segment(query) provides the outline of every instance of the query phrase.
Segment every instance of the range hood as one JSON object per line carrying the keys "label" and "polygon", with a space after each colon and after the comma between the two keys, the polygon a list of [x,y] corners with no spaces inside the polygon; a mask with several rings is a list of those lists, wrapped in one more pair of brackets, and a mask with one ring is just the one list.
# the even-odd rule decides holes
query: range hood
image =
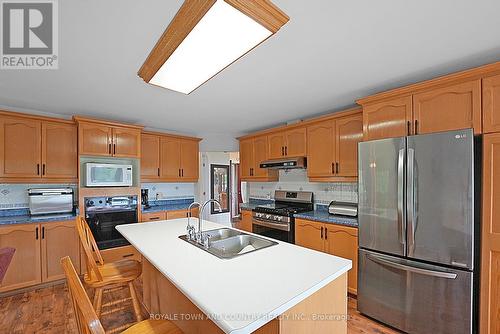
{"label": "range hood", "polygon": [[260,168],[275,169],[303,169],[307,167],[307,161],[306,157],[298,157],[294,158],[278,159],[273,160],[269,160],[265,161],[260,164]]}

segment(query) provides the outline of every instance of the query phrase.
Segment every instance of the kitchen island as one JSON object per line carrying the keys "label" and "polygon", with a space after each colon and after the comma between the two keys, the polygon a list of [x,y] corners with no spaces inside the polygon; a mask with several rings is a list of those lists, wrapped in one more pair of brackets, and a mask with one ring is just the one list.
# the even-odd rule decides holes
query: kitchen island
{"label": "kitchen island", "polygon": [[[290,244],[284,242],[230,259],[221,259],[180,239],[186,232],[187,218],[166,221],[121,225],[116,228],[143,255],[143,272],[144,304],[152,317],[168,319],[175,323],[186,333],[338,333],[347,333],[347,272],[351,267],[351,261]],[[227,227],[204,221],[203,231]]]}

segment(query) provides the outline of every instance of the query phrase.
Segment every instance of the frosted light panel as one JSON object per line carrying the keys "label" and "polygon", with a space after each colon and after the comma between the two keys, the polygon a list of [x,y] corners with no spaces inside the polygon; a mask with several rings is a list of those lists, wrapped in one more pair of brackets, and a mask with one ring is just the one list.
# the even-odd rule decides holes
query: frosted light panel
{"label": "frosted light panel", "polygon": [[222,0],[218,0],[199,22],[151,79],[150,83],[183,93],[188,94],[230,64],[267,38],[273,33],[269,30]]}

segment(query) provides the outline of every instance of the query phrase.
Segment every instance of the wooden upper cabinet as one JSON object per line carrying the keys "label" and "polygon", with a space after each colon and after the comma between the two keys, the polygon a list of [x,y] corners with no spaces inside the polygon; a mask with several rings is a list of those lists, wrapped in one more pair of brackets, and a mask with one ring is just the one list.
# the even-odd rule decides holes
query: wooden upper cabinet
{"label": "wooden upper cabinet", "polygon": [[357,294],[357,279],[358,257],[358,228],[348,227],[330,224],[325,224],[325,252],[337,256],[348,259],[352,261],[352,268],[348,273],[348,291],[353,294]]}
{"label": "wooden upper cabinet", "polygon": [[412,134],[413,121],[413,111],[412,96],[404,96],[380,102],[363,105],[363,129],[364,141],[388,138],[401,137]]}
{"label": "wooden upper cabinet", "polygon": [[187,140],[181,139],[181,159],[180,157],[181,178],[185,181],[196,181],[199,176],[199,142],[196,140]]}
{"label": "wooden upper cabinet", "polygon": [[259,177],[267,177],[269,170],[260,168],[260,164],[264,161],[268,159],[267,150],[266,150],[268,143],[268,139],[265,135],[254,139],[253,142],[253,159],[252,172],[252,176]]}
{"label": "wooden upper cabinet", "polygon": [[499,333],[500,327],[500,300],[499,296],[500,292],[500,172],[500,133],[486,134],[483,138],[483,190],[482,215],[481,256],[481,282],[480,323],[481,333],[488,334],[495,334]]}
{"label": "wooden upper cabinet", "polygon": [[19,225],[12,225],[0,227],[0,248],[8,247],[15,248],[16,250],[2,283],[0,285],[0,292],[12,290],[34,285],[41,283],[41,267],[40,244],[40,228],[38,224],[21,224]]}
{"label": "wooden upper cabinet", "polygon": [[335,120],[336,150],[335,148],[336,155],[335,176],[351,177],[356,177],[358,174],[358,143],[363,140],[363,119],[361,114],[339,118]]}
{"label": "wooden upper cabinet", "polygon": [[324,225],[325,224],[306,220],[297,219],[295,223],[295,244],[300,246],[319,251],[324,251],[324,241]]}
{"label": "wooden upper cabinet", "polygon": [[113,127],[112,130],[112,155],[116,157],[120,157],[139,158],[141,154],[141,143],[141,134],[140,130],[128,128]]}
{"label": "wooden upper cabinet", "polygon": [[481,133],[482,129],[481,124],[481,80],[480,79],[434,89],[413,95],[414,123],[414,132],[418,134],[423,134],[469,128],[474,128],[474,133]]}
{"label": "wooden upper cabinet", "polygon": [[335,157],[335,121],[329,120],[308,126],[307,131],[307,162],[308,166],[307,171],[309,177],[324,177],[333,175],[334,171]]}
{"label": "wooden upper cabinet", "polygon": [[41,177],[41,121],[26,118],[6,117],[1,116],[0,119],[0,177],[18,178]]}
{"label": "wooden upper cabinet", "polygon": [[486,133],[496,132],[500,132],[500,75],[489,77],[483,79],[483,131]]}
{"label": "wooden upper cabinet", "polygon": [[76,179],[78,171],[77,132],[77,126],[73,124],[43,121],[42,124],[42,177],[47,178]]}
{"label": "wooden upper cabinet", "polygon": [[246,179],[251,177],[252,175],[253,159],[254,161],[253,154],[253,139],[247,139],[245,140],[240,140],[239,144],[240,160],[240,175],[242,179]]}
{"label": "wooden upper cabinet", "polygon": [[181,176],[181,147],[180,140],[176,138],[170,137],[162,137],[160,141],[160,178],[168,180],[178,180]]}
{"label": "wooden upper cabinet", "polygon": [[40,229],[41,227],[41,247],[42,281],[45,282],[52,281],[65,278],[60,262],[61,258],[69,255],[78,273],[79,272],[80,266],[80,242],[75,222],[73,219],[72,221],[52,222],[41,224]]}
{"label": "wooden upper cabinet", "polygon": [[269,159],[274,159],[283,158],[285,155],[285,148],[286,144],[285,137],[285,132],[276,132],[278,133],[273,133],[268,135],[267,139],[268,143],[268,155]]}
{"label": "wooden upper cabinet", "polygon": [[85,123],[83,122],[78,124],[79,138],[79,155],[86,155],[109,156],[112,154],[112,128],[108,126],[95,123]]}
{"label": "wooden upper cabinet", "polygon": [[302,157],[306,156],[307,150],[307,144],[306,146],[307,138],[307,127],[298,127],[300,128],[295,128],[291,130],[286,131],[285,135],[286,137],[285,155],[288,157]]}
{"label": "wooden upper cabinet", "polygon": [[142,134],[141,137],[141,179],[160,179],[160,137],[156,135]]}

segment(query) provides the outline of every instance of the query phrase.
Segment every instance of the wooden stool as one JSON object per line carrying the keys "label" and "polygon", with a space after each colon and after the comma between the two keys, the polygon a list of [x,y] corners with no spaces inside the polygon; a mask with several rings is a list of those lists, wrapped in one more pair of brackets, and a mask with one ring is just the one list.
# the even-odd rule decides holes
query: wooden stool
{"label": "wooden stool", "polygon": [[[139,261],[128,259],[110,263],[104,263],[90,228],[87,223],[82,217],[77,217],[77,224],[78,232],[86,256],[87,272],[84,276],[84,280],[85,284],[94,289],[94,300],[93,305],[98,318],[103,314],[107,314],[115,312],[123,308],[114,309],[101,313],[102,307],[111,307],[127,301],[131,299],[133,306],[135,315],[138,323],[142,320],[140,304],[137,295],[133,282],[136,279],[141,275],[142,267]],[[103,293],[122,288],[128,286],[130,293],[130,298],[127,298],[107,303],[103,305],[102,302]]]}
{"label": "wooden stool", "polygon": [[[80,334],[105,334],[103,327],[88,297],[71,261],[70,257],[61,258],[61,263],[64,270],[77,324],[77,327]],[[181,334],[183,333],[176,325],[169,321],[163,320],[146,320],[136,324],[122,332],[125,334]]]}

